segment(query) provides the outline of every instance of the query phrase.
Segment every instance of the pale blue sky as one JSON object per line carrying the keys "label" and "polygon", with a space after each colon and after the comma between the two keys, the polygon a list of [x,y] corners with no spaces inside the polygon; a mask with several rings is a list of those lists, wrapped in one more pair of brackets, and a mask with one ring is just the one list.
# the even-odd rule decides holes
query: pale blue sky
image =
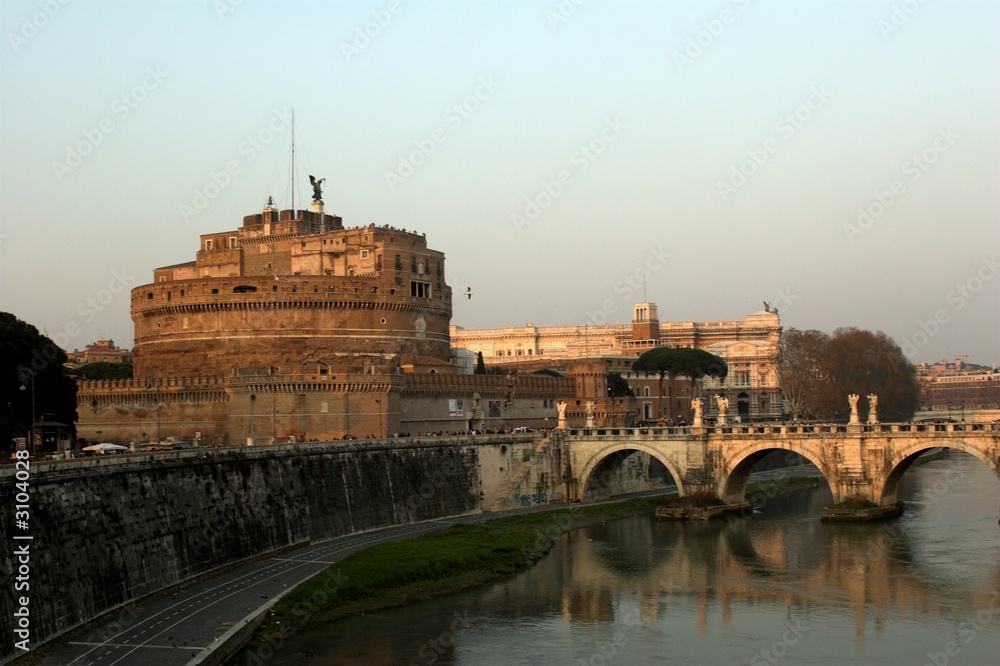
{"label": "pale blue sky", "polygon": [[[268,2],[253,0],[167,2],[2,2],[0,13],[0,307],[56,335],[72,350],[102,335],[132,345],[127,289],[151,281],[153,268],[193,259],[198,234],[235,228],[272,194],[282,207],[290,205],[288,109],[296,108],[298,203],[309,200],[308,172],[327,178],[324,200],[350,226],[388,224],[426,232],[430,246],[447,254],[447,279],[457,295],[471,285],[474,298],[455,298],[453,323],[466,327],[626,322],[643,292],[628,285],[647,276],[646,293],[665,321],[739,319],[768,302],[778,306],[784,326],[827,330],[846,325],[887,332],[917,361],[969,354],[972,362],[1000,363],[1000,94],[1000,4],[993,2],[629,2]],[[386,178],[421,144],[435,146],[404,179]],[[219,190],[211,178],[231,161],[239,171]],[[888,205],[879,218],[858,223],[858,207],[879,211],[879,192]],[[194,216],[195,189],[210,195]]]}

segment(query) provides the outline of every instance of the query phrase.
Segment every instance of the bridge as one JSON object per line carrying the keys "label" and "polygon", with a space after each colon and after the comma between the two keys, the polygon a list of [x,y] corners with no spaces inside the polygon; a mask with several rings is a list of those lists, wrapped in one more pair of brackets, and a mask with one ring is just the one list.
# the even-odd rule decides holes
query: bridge
{"label": "bridge", "polygon": [[569,501],[594,501],[610,495],[610,478],[625,456],[640,450],[665,465],[682,496],[701,491],[712,492],[729,505],[744,501],[748,477],[755,464],[771,451],[784,450],[799,454],[817,467],[829,485],[836,503],[849,499],[868,500],[880,506],[895,505],[900,481],[908,467],[921,455],[933,449],[947,448],[968,453],[985,463],[1000,480],[1000,423],[880,423],[872,424],[755,424],[709,427],[573,428],[556,432],[564,457],[563,483]]}

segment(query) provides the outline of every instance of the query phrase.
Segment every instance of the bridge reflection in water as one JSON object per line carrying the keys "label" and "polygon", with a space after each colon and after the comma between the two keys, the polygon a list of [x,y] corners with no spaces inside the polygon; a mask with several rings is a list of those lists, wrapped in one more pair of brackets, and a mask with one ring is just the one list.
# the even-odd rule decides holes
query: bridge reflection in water
{"label": "bridge reflection in water", "polygon": [[[366,663],[364,659],[397,663],[470,663],[644,663],[665,659],[675,663],[747,663],[776,646],[794,663],[924,663],[955,639],[964,664],[993,663],[1000,650],[1000,534],[996,521],[1000,483],[982,463],[969,455],[955,455],[912,468],[901,491],[911,510],[899,520],[873,525],[823,524],[815,519],[832,498],[827,488],[770,498],[754,518],[710,523],[659,523],[647,516],[612,521],[567,534],[537,566],[491,588],[387,611],[371,618],[356,618],[293,638],[281,654],[289,656],[307,650],[316,653],[317,663]],[[450,630],[456,615],[471,618],[457,633]],[[614,659],[594,659],[613,647]]]}

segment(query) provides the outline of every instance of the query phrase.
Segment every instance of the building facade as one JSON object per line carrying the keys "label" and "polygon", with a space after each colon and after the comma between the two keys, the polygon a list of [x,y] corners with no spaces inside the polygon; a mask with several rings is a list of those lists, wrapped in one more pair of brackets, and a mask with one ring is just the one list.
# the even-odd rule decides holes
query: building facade
{"label": "building facade", "polygon": [[112,339],[99,340],[86,346],[83,350],[75,350],[67,353],[67,366],[75,368],[85,364],[98,363],[109,363],[126,364],[131,363],[131,355],[129,350],[117,347]]}
{"label": "building facade", "polygon": [[[451,326],[452,345],[474,355],[481,352],[486,364],[514,368],[562,367],[571,360],[599,357],[608,360],[610,371],[622,373],[638,399],[639,419],[644,420],[690,419],[690,399],[700,395],[706,398],[704,416],[714,418],[718,413],[715,395],[729,399],[728,417],[743,420],[765,420],[782,418],[783,402],[778,376],[778,360],[781,326],[777,313],[767,311],[756,312],[739,321],[700,322],[659,322],[656,304],[646,302],[634,305],[632,324],[624,324],[538,327],[531,323],[518,327],[467,330],[457,326]],[[660,347],[684,347],[704,350],[722,357],[730,368],[727,378],[721,382],[708,377],[693,385],[683,377],[660,388],[656,375],[631,372],[631,365],[642,353]],[[662,393],[669,391],[669,395],[646,395],[651,388]]]}

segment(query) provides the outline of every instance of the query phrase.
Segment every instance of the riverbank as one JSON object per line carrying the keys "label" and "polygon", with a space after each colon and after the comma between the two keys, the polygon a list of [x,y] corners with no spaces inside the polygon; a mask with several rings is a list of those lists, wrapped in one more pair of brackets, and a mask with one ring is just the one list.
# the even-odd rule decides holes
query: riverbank
{"label": "riverbank", "polygon": [[[252,657],[279,645],[286,638],[301,630],[329,623],[346,617],[398,606],[478,587],[529,567],[548,552],[557,538],[566,532],[598,522],[653,511],[669,496],[662,495],[602,504],[572,506],[548,511],[495,518],[483,523],[457,525],[407,541],[380,544],[348,557],[289,592],[267,614],[248,643],[230,663],[247,663]],[[820,478],[796,477],[747,485],[747,498],[769,497],[819,485]]]}

